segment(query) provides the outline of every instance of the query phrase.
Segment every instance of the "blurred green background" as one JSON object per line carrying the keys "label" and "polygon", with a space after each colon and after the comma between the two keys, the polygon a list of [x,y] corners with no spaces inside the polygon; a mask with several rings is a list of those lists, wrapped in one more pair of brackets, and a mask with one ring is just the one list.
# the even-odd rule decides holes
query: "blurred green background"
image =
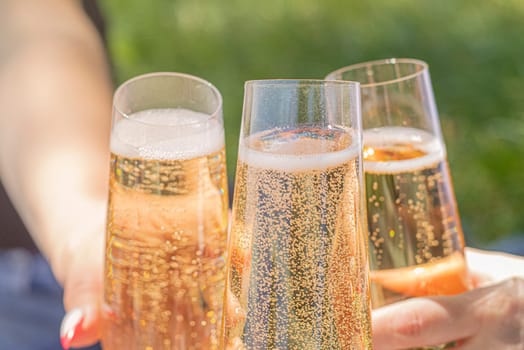
{"label": "blurred green background", "polygon": [[154,71],[177,71],[193,74],[211,81],[223,93],[229,175],[234,176],[243,93],[243,84],[246,80],[268,78],[321,78],[334,69],[362,61],[393,57],[411,57],[428,61],[464,228],[470,245],[484,245],[507,235],[524,235],[524,161],[524,1],[520,0],[417,0],[322,0],[150,0],[107,0],[101,3],[108,25],[109,45],[117,83],[139,74]]}

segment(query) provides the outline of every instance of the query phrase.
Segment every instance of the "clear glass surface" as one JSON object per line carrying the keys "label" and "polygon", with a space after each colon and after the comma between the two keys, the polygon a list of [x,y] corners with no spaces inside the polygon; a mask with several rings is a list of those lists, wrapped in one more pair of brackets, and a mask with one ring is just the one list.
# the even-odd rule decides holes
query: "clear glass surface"
{"label": "clear glass surface", "polygon": [[379,61],[367,62],[345,67],[329,74],[326,79],[357,81],[361,83],[364,170],[371,273],[372,307],[378,307],[411,297],[431,295],[448,295],[462,293],[471,288],[463,251],[464,245],[463,236],[438,115],[433,94],[428,66],[425,62],[411,59],[390,59]]}
{"label": "clear glass surface", "polygon": [[372,349],[371,340],[367,252],[363,200],[361,150],[360,102],[358,83],[330,82],[318,80],[263,80],[246,82],[228,254],[223,349],[297,349]]}
{"label": "clear glass surface", "polygon": [[216,88],[200,78],[178,73],[155,73],[137,77],[122,84],[115,93],[111,137],[110,188],[106,238],[102,343],[105,350],[120,349],[154,350],[161,349],[217,349],[225,283],[225,258],[228,206],[221,96]]}

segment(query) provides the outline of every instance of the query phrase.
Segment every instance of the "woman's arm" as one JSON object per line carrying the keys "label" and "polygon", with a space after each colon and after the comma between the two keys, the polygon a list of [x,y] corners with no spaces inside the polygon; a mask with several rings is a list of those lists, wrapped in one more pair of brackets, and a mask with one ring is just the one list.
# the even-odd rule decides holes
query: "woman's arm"
{"label": "woman's arm", "polygon": [[[50,262],[57,279],[64,285],[66,310],[91,304],[93,316],[84,315],[86,332],[94,332],[87,323],[94,322],[100,290],[107,185],[108,165],[108,145],[111,109],[111,84],[103,46],[97,33],[83,13],[80,2],[73,0],[0,0],[0,177],[9,195],[38,246]],[[96,340],[88,333],[87,342]]]}

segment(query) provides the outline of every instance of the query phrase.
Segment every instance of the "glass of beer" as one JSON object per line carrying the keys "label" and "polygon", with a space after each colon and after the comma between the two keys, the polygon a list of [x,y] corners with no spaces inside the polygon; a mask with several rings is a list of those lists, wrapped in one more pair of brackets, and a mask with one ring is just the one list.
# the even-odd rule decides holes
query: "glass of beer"
{"label": "glass of beer", "polygon": [[372,299],[373,307],[379,307],[403,299],[416,296],[457,294],[468,290],[470,286],[463,250],[464,246],[463,236],[438,116],[433,94],[428,66],[425,62],[411,59],[389,59],[357,64],[340,69],[328,75],[327,79],[358,81],[361,87],[364,151],[364,169],[371,270]]}
{"label": "glass of beer", "polygon": [[317,349],[371,349],[370,310],[365,223],[362,181],[359,83],[315,80],[261,80],[246,82],[230,234],[224,314],[224,350],[282,349],[294,350]]}
{"label": "glass of beer", "polygon": [[224,294],[228,205],[221,95],[213,85],[197,77],[176,73],[154,73],[137,77],[122,84],[115,92],[111,137],[110,189],[106,239],[102,345],[105,350],[217,349]]}

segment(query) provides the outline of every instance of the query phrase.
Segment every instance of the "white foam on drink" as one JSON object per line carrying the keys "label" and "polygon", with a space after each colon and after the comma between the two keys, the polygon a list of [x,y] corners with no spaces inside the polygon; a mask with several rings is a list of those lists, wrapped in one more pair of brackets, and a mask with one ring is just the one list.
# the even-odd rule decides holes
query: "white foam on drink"
{"label": "white foam on drink", "polygon": [[359,149],[358,144],[351,144],[348,148],[338,151],[296,155],[294,154],[285,154],[274,152],[266,152],[253,149],[246,145],[246,143],[240,143],[238,159],[252,167],[288,172],[296,172],[312,170],[321,170],[341,165],[355,159],[359,153]]}
{"label": "white foam on drink", "polygon": [[111,139],[111,152],[125,157],[137,157],[149,159],[160,159],[179,160],[195,158],[216,152],[224,147],[224,132],[220,121],[207,114],[179,108],[167,108],[163,109],[150,109],[130,114],[128,118],[119,120],[112,128]]}
{"label": "white foam on drink", "polygon": [[365,147],[377,148],[384,147],[389,147],[397,145],[410,145],[417,149],[427,154],[424,156],[405,160],[375,161],[364,160],[364,171],[380,173],[396,173],[412,171],[434,165],[445,160],[445,148],[439,138],[425,131],[419,129],[404,127],[384,127],[379,128],[364,130],[363,137]]}

